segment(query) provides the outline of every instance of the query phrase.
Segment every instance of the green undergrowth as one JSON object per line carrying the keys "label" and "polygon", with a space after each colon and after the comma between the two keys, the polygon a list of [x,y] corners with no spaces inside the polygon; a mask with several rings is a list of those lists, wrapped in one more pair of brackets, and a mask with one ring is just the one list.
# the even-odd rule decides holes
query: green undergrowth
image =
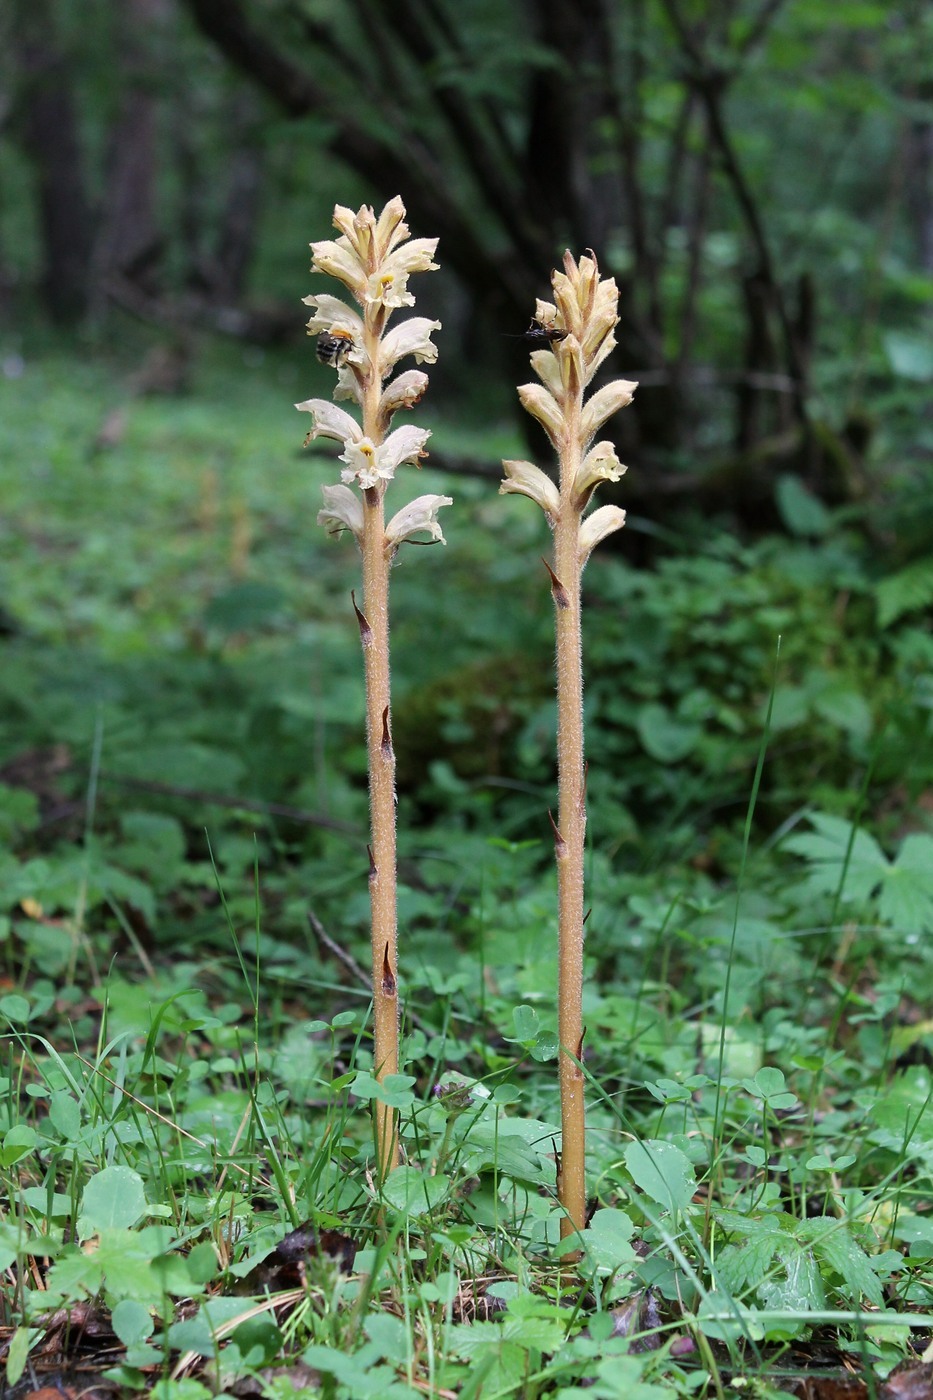
{"label": "green undergrowth", "polygon": [[[94,1363],[126,1394],[307,1396],[636,1397],[712,1394],[743,1378],[766,1396],[818,1340],[875,1384],[926,1346],[933,1321],[933,1078],[932,654],[929,559],[884,552],[864,517],[831,515],[790,478],[778,490],[785,532],[742,541],[707,523],[672,522],[648,569],[610,552],[586,572],[590,828],[585,1059],[593,1211],[577,1265],[558,1259],[554,900],[547,808],[555,801],[550,603],[535,520],[486,482],[425,476],[454,496],[447,547],[393,573],[405,1064],[384,1088],[373,1079],[365,976],[368,916],[362,692],[353,608],[354,556],[313,527],[326,462],[300,450],[302,429],[287,408],[309,388],[284,360],[245,365],[226,355],[205,359],[187,398],[131,400],[115,447],[93,446],[119,395],[106,368],[46,353],[4,390],[0,720],[1,1260],[8,1385],[26,1384],[52,1353],[59,1372]],[[401,1111],[405,1165],[377,1187],[368,1109],[382,1095]],[[482,439],[438,431],[439,444],[477,458],[522,450],[495,424]]]}

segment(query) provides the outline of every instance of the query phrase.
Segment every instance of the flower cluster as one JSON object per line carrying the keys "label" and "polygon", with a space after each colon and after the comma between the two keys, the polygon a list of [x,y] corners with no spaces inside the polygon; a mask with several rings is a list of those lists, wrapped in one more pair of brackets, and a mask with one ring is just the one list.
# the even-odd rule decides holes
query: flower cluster
{"label": "flower cluster", "polygon": [[[554,302],[537,301],[534,320],[550,347],[532,352],[530,361],[541,383],[521,386],[518,391],[523,407],[541,423],[560,457],[560,487],[538,467],[527,461],[505,461],[501,494],[520,493],[538,502],[553,528],[566,510],[581,517],[600,481],[617,482],[625,470],[609,440],[593,442],[599,429],[613,413],[631,403],[637,383],[615,379],[584,400],[584,391],[615,345],[618,293],[614,279],[601,279],[594,255],[583,256],[578,264],[567,251],[563,270],[552,275]],[[624,524],[625,511],[607,504],[579,523],[579,559],[582,566],[597,543]]]}
{"label": "flower cluster", "polygon": [[[378,503],[401,463],[420,463],[430,431],[410,425],[388,432],[395,412],[413,407],[426,391],[428,375],[414,368],[390,378],[399,360],[412,355],[418,363],[434,363],[438,353],[430,337],[440,323],[412,316],[391,329],[386,326],[394,310],[415,304],[407,282],[413,272],[436,270],[436,239],[410,239],[402,199],[394,198],[377,217],[367,205],[356,211],[337,205],[333,222],[341,237],[312,243],[312,270],[332,275],[348,289],[360,310],[329,294],[307,296],[303,301],[313,309],[307,332],[318,337],[318,359],[338,370],[334,400],[353,400],[361,409],[362,425],[348,412],[325,399],[308,399],[295,407],[312,414],[313,424],[306,441],[329,436],[342,444],[342,485],[323,487],[325,505],[317,521],[334,531],[351,530],[362,548],[364,525],[363,501],[350,487],[354,486]],[[431,540],[444,541],[436,514],[451,498],[426,494],[409,503],[390,520],[384,531],[384,549],[390,558],[404,539],[426,531]]]}

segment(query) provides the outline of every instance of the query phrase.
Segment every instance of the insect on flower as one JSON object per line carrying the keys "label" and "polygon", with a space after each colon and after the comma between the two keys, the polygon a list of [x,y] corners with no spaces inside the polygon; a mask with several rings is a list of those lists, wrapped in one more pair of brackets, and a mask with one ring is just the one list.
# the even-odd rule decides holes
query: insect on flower
{"label": "insect on flower", "polygon": [[551,324],[547,325],[533,318],[528,328],[520,337],[524,341],[537,347],[549,346],[566,338],[568,332]]}
{"label": "insect on flower", "polygon": [[349,331],[339,331],[325,332],[318,335],[316,346],[316,357],[321,363],[339,370],[346,362],[348,356],[354,345],[353,338]]}

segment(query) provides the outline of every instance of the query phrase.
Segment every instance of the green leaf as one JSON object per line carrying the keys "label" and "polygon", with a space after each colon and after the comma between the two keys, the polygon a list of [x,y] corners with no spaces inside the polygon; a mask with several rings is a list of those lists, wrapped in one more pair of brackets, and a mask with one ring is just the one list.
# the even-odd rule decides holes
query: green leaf
{"label": "green leaf", "polygon": [[104,1286],[108,1296],[116,1299],[131,1298],[150,1307],[158,1306],[166,1291],[159,1276],[152,1266],[154,1257],[159,1251],[158,1237],[149,1235],[147,1231],[134,1232],[128,1229],[116,1228],[101,1230],[94,1258],[102,1273]]}
{"label": "green leaf", "polygon": [[151,1392],[150,1400],[212,1400],[213,1392],[206,1386],[193,1378],[189,1377],[175,1380],[167,1377],[160,1377],[155,1383]]}
{"label": "green leaf", "polygon": [[9,994],[0,998],[0,1012],[11,1022],[15,1024],[24,1024],[28,1022],[30,1013],[30,1004],[27,998],[18,994]]}
{"label": "green leaf", "polygon": [[415,1081],[414,1077],[405,1075],[387,1075],[381,1083],[368,1071],[360,1071],[355,1075],[350,1090],[355,1096],[369,1100],[374,1099],[387,1105],[402,1110],[410,1108],[414,1102],[414,1095],[410,1090]]}
{"label": "green leaf", "polygon": [[797,1232],[799,1238],[811,1241],[819,1259],[833,1270],[839,1277],[838,1289],[854,1306],[858,1306],[863,1296],[875,1307],[883,1307],[883,1293],[881,1283],[871,1266],[870,1259],[851,1235],[845,1224],[831,1217],[817,1217],[803,1222]]}
{"label": "green leaf", "polygon": [[815,893],[834,895],[845,875],[843,896],[850,901],[864,901],[879,887],[888,872],[890,864],[876,840],[864,831],[856,830],[853,839],[851,822],[818,811],[807,818],[815,830],[810,833],[798,833],[784,842],[785,848],[807,860],[810,866],[808,883]]}
{"label": "green leaf", "polygon": [[194,1282],[204,1284],[210,1281],[217,1274],[218,1264],[217,1255],[214,1245],[207,1240],[193,1248],[187,1256],[186,1263],[189,1274]]}
{"label": "green leaf", "polygon": [[559,1039],[555,1032],[541,1030],[537,1035],[531,1049],[531,1055],[534,1060],[540,1063],[548,1062],[556,1058],[559,1052]]}
{"label": "green leaf", "polygon": [[659,1140],[634,1141],[627,1145],[624,1155],[627,1170],[638,1187],[653,1200],[672,1213],[685,1209],[691,1202],[696,1189],[696,1181],[692,1164],[682,1151],[673,1144]]}
{"label": "green leaf", "polygon": [[900,933],[921,935],[933,931],[933,837],[922,833],[914,833],[906,837],[893,864],[886,872],[880,895],[879,906],[880,916]]}
{"label": "green leaf", "polygon": [[107,1168],[90,1179],[85,1187],[81,1203],[80,1220],[94,1232],[107,1228],[128,1228],[136,1224],[146,1212],[146,1198],[142,1180],[138,1174],[128,1167],[118,1165]]}
{"label": "green leaf", "polygon": [[244,1364],[251,1366],[267,1365],[273,1361],[282,1348],[283,1334],[271,1316],[265,1314],[248,1318],[236,1328],[233,1334],[233,1340],[240,1350],[244,1358]]}
{"label": "green leaf", "polygon": [[819,499],[815,496],[798,476],[787,474],[779,477],[775,489],[776,503],[783,522],[790,533],[798,537],[822,537],[829,531],[832,521],[830,513]]}
{"label": "green leaf", "polygon": [[11,1387],[16,1386],[22,1376],[27,1364],[29,1353],[34,1343],[42,1334],[42,1328],[19,1326],[14,1331],[7,1350],[6,1365],[7,1384]]}
{"label": "green leaf", "polygon": [[114,1332],[126,1347],[146,1340],[153,1333],[154,1323],[148,1308],[134,1299],[123,1299],[114,1307],[111,1320]]}
{"label": "green leaf", "polygon": [[928,1068],[919,1065],[910,1067],[894,1079],[887,1090],[873,1101],[870,1110],[871,1117],[883,1131],[883,1140],[897,1151],[902,1151],[908,1135],[914,1147],[933,1143],[933,1084]]}
{"label": "green leaf", "polygon": [[928,335],[899,330],[889,330],[882,337],[882,343],[892,372],[899,377],[918,382],[927,382],[933,379],[933,346]]}
{"label": "green leaf", "polygon": [[753,1234],[739,1244],[729,1244],[719,1250],[716,1257],[716,1278],[733,1295],[758,1288],[766,1278],[781,1238],[781,1230],[775,1229]]}
{"label": "green leaf", "polygon": [[754,1316],[727,1294],[712,1291],[703,1298],[697,1311],[697,1320],[700,1328],[707,1337],[727,1343],[745,1338],[760,1339],[764,1334],[760,1324],[755,1321]]}
{"label": "green leaf", "polygon": [[62,1136],[66,1142],[71,1142],[77,1139],[80,1131],[80,1107],[72,1095],[64,1091],[59,1091],[52,1094],[49,1105],[49,1118],[52,1124]]}
{"label": "green leaf", "polygon": [[777,1250],[777,1254],[784,1271],[763,1281],[759,1289],[759,1296],[766,1307],[779,1311],[798,1311],[805,1312],[825,1308],[826,1298],[823,1282],[815,1255],[809,1250],[803,1248],[790,1236],[783,1233]]}
{"label": "green leaf", "polygon": [[872,709],[864,695],[852,689],[845,683],[841,682],[829,685],[819,691],[813,699],[813,709],[830,724],[857,739],[865,740],[871,734],[873,723]]}
{"label": "green leaf", "polygon": [[933,601],[933,556],[915,562],[895,574],[889,576],[878,583],[875,590],[878,610],[878,623],[881,628],[886,628],[903,615],[927,608]]}
{"label": "green leaf", "polygon": [[531,1006],[522,1004],[513,1009],[513,1017],[514,1035],[510,1037],[504,1037],[507,1041],[529,1046],[535,1042],[539,1032],[539,1018],[537,1013]]}
{"label": "green leaf", "polygon": [[0,1165],[7,1167],[12,1165],[30,1154],[38,1143],[38,1137],[34,1129],[26,1125],[15,1125],[4,1134],[3,1145],[0,1149]]}
{"label": "green leaf", "polygon": [[63,1300],[74,1301],[98,1292],[102,1286],[103,1278],[103,1271],[96,1254],[87,1255],[75,1249],[53,1265],[49,1273],[47,1283],[50,1294],[60,1296]]}
{"label": "green leaf", "polygon": [[365,1320],[364,1327],[367,1336],[374,1345],[375,1353],[379,1359],[386,1358],[398,1362],[404,1359],[408,1353],[410,1345],[410,1335],[401,1319],[387,1312],[380,1312],[372,1315]]}
{"label": "green leaf", "polygon": [[681,722],[672,716],[666,707],[655,702],[642,705],[636,717],[636,731],[643,747],[650,757],[663,764],[674,764],[686,757],[694,750],[702,734],[702,729],[699,724]]}
{"label": "green leaf", "polygon": [[424,1215],[437,1208],[448,1196],[451,1188],[450,1178],[443,1174],[429,1175],[412,1166],[401,1166],[392,1171],[387,1177],[382,1189],[382,1198],[390,1207],[407,1216]]}
{"label": "green leaf", "polygon": [[623,1210],[607,1208],[596,1210],[582,1236],[582,1241],[588,1261],[596,1269],[613,1272],[636,1257],[635,1251],[630,1242],[634,1227],[633,1223]]}
{"label": "green leaf", "polygon": [[771,1067],[762,1067],[753,1078],[745,1078],[742,1082],[744,1088],[753,1096],[760,1099],[775,1110],[786,1110],[796,1107],[799,1102],[794,1094],[785,1091],[785,1076],[779,1069]]}

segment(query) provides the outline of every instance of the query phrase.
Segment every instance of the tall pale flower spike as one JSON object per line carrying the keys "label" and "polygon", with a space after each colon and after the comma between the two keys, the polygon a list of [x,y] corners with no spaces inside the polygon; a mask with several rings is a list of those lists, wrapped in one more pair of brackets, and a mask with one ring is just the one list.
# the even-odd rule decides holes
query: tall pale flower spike
{"label": "tall pale flower spike", "polygon": [[[340,442],[341,483],[323,486],[324,506],[317,521],[333,534],[347,530],[354,536],[362,554],[363,606],[357,610],[365,667],[371,834],[369,879],[371,910],[375,1077],[381,1082],[399,1071],[395,789],[395,760],[392,742],[389,651],[388,571],[401,544],[417,534],[425,542],[445,542],[436,513],[452,499],[433,494],[416,497],[385,522],[384,495],[401,464],[419,464],[430,431],[408,424],[389,432],[394,413],[416,405],[428,385],[428,374],[411,368],[390,379],[398,361],[410,355],[419,363],[434,363],[438,352],[430,337],[440,323],[412,316],[386,331],[394,310],[415,304],[407,282],[414,272],[435,270],[436,239],[410,239],[402,199],[394,198],[377,217],[367,205],[355,212],[337,205],[333,221],[341,237],[312,243],[312,270],[327,273],[346,286],[359,310],[330,294],[313,295],[303,299],[313,310],[307,331],[317,337],[317,358],[338,372],[333,397],[356,403],[360,419],[326,399],[310,399],[295,406],[313,416],[306,442],[321,436]],[[376,1159],[380,1181],[400,1161],[396,1110],[377,1100],[375,1107]]]}
{"label": "tall pale flower spike", "polygon": [[567,251],[563,270],[552,273],[553,302],[537,301],[534,321],[554,332],[548,348],[532,352],[531,364],[541,383],[522,385],[517,392],[523,405],[543,426],[560,459],[558,484],[530,461],[505,461],[501,492],[527,495],[543,509],[554,537],[553,560],[548,566],[556,620],[559,809],[554,831],[558,884],[559,961],[558,1014],[562,1140],[557,1185],[563,1210],[562,1239],[585,1228],[586,1196],[582,1002],[584,927],[584,841],[586,825],[580,582],[583,568],[594,546],[625,523],[625,511],[608,504],[583,516],[601,481],[617,482],[625,470],[609,441],[592,442],[609,415],[631,403],[636,382],[614,380],[586,398],[585,390],[615,344],[618,292],[613,279],[601,279],[594,255],[583,256],[578,264]]}

